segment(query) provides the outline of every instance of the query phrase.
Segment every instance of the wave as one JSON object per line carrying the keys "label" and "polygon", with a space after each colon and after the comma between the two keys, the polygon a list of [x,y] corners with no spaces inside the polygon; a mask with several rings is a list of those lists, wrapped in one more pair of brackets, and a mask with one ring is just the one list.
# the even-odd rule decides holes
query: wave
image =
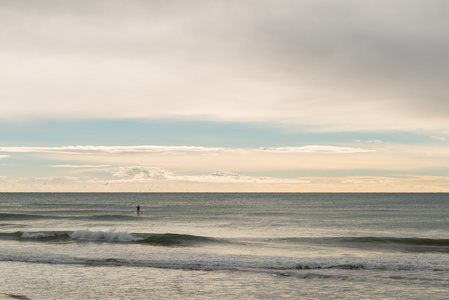
{"label": "wave", "polygon": [[[12,233],[0,233],[0,239],[12,239],[22,241],[29,241],[31,240],[44,242],[46,241],[53,242],[57,241],[66,242],[89,242],[130,243],[138,243],[156,246],[165,246],[169,247],[180,246],[193,246],[214,243],[218,243],[239,244],[244,245],[248,243],[241,239],[226,239],[186,234],[168,233],[131,233],[112,230],[106,231],[94,231],[86,229],[87,230],[67,231],[33,232],[25,232],[19,231]],[[362,250],[371,250],[393,252],[400,252],[423,253],[431,252],[440,253],[449,253],[449,239],[411,238],[383,237],[321,237],[319,238],[289,238],[269,239],[261,240],[261,242],[268,243],[279,246],[286,243],[292,245],[317,245],[322,247],[355,248]]]}
{"label": "wave", "polygon": [[[63,219],[84,220],[97,221],[95,220],[102,221],[119,221],[136,220],[136,217],[142,218],[144,216],[137,216],[133,213],[134,214],[110,214],[88,215],[81,216],[77,215],[64,215],[66,212],[56,211],[51,215],[26,214],[1,213],[0,214],[0,221],[12,220],[16,221],[17,220],[22,221],[41,219]],[[84,210],[82,213],[86,213]]]}
{"label": "wave", "polygon": [[[397,264],[383,264],[368,262],[341,263],[320,263],[310,262],[308,263],[301,263],[296,266],[295,269],[302,270],[308,270],[331,269],[354,270],[402,270],[400,271],[409,270],[415,270],[419,268],[415,265]],[[435,269],[434,267],[433,271],[440,271],[443,269]]]}
{"label": "wave", "polygon": [[279,276],[299,277],[309,279],[347,275],[346,271],[355,272],[368,270],[381,272],[386,271],[408,271],[412,273],[401,273],[404,274],[413,274],[417,271],[434,272],[449,272],[449,266],[443,260],[433,260],[429,257],[425,258],[391,258],[385,257],[381,259],[369,258],[330,257],[306,258],[275,257],[230,255],[182,255],[174,257],[158,257],[154,259],[121,258],[73,257],[65,255],[51,255],[43,253],[31,255],[19,254],[0,254],[0,261],[70,265],[82,265],[98,267],[108,266],[121,267],[132,267],[200,271],[219,271],[250,272],[267,273]]}
{"label": "wave", "polygon": [[73,217],[76,219],[83,219],[95,221],[95,220],[102,221],[119,221],[130,220],[134,220],[136,219],[136,215],[132,215],[108,214],[105,214],[101,215],[97,215],[82,217]]}
{"label": "wave", "polygon": [[142,238],[126,232],[120,232],[112,230],[108,231],[98,231],[82,230],[78,230],[68,234],[72,240],[87,241],[111,242],[118,242],[122,243],[133,242],[138,242],[142,240]]}
{"label": "wave", "polygon": [[161,245],[164,246],[172,246],[181,245],[185,246],[189,245],[189,246],[198,244],[209,243],[215,243],[224,242],[224,240],[218,240],[214,238],[209,237],[181,234],[166,233],[164,234],[154,234],[148,237],[143,240],[144,243]]}
{"label": "wave", "polygon": [[[87,230],[67,231],[33,232],[25,232],[19,231],[12,233],[0,233],[0,239],[27,241],[31,240],[45,242],[45,241],[78,242],[86,241],[97,242],[124,243],[138,243],[156,246],[191,246],[214,243],[243,244],[247,244],[244,239],[226,239],[186,234],[168,233],[131,233],[112,230],[108,231],[94,231],[86,229]],[[383,237],[329,237],[311,238],[296,237],[292,238],[264,239],[249,239],[279,246],[287,243],[293,246],[314,245],[322,247],[351,248],[356,248],[362,250],[370,250],[392,252],[431,253],[449,253],[449,239],[413,238]]]}
{"label": "wave", "polygon": [[161,234],[141,233],[132,233],[116,231],[115,230],[105,231],[77,230],[79,231],[68,232],[64,231],[38,232],[22,232],[20,231],[12,233],[0,233],[0,239],[7,240],[53,242],[57,241],[64,242],[81,242],[85,241],[98,242],[121,243],[139,243],[158,246],[192,246],[207,243],[223,243],[227,241],[223,240],[219,240],[214,238],[208,237],[184,234],[165,233]]}
{"label": "wave", "polygon": [[449,239],[441,239],[419,238],[407,238],[385,237],[346,237],[341,238],[331,238],[331,240],[335,240],[339,242],[348,243],[384,244],[399,244],[403,245],[430,246],[449,246]]}
{"label": "wave", "polygon": [[4,213],[0,213],[0,221],[7,220],[28,220],[41,219],[46,218],[45,216],[29,214],[18,214]]}
{"label": "wave", "polygon": [[311,244],[332,247],[347,247],[352,248],[380,250],[414,252],[440,252],[449,253],[449,239],[414,238],[382,237],[322,237],[320,238],[288,238],[278,239],[278,242],[296,243],[305,244]]}

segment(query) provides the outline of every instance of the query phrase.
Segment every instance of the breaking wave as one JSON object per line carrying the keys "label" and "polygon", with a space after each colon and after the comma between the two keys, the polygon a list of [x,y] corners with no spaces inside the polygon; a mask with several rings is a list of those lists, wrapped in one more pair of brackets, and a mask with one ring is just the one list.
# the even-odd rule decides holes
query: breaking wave
{"label": "breaking wave", "polygon": [[134,233],[122,232],[113,230],[107,231],[78,230],[71,232],[22,232],[20,231],[12,233],[0,233],[0,239],[8,240],[52,242],[59,241],[64,242],[69,241],[73,242],[82,241],[119,243],[139,243],[160,246],[192,246],[207,243],[222,243],[226,241],[208,237],[184,234],[165,233],[161,234],[139,233]]}
{"label": "breaking wave", "polygon": [[[11,233],[0,233],[0,239],[9,240],[51,242],[59,241],[64,242],[97,242],[120,243],[138,243],[156,246],[165,246],[169,247],[184,246],[199,246],[203,244],[218,243],[241,243],[246,244],[242,240],[218,238],[186,234],[168,233],[130,233],[113,230],[105,231],[96,231],[85,229],[87,230],[67,231],[35,232],[25,232],[19,231]],[[319,238],[284,238],[263,240],[264,243],[268,242],[278,246],[283,244],[298,245],[316,245],[324,247],[353,248],[364,250],[369,250],[393,252],[426,253],[449,253],[449,239],[411,238],[381,237],[321,237]]]}

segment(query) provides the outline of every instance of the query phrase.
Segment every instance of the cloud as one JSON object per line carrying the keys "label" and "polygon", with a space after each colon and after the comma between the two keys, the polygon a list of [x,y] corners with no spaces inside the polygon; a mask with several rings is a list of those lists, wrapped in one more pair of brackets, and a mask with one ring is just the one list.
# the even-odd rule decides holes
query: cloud
{"label": "cloud", "polygon": [[0,176],[0,187],[5,191],[50,192],[48,191],[61,192],[73,191],[80,192],[85,191],[124,192],[134,192],[138,191],[147,192],[157,191],[172,192],[198,191],[199,192],[212,191],[235,192],[448,192],[449,177],[439,176],[422,176],[413,174],[400,176],[350,176],[328,177],[278,178],[264,179],[250,176],[246,177],[238,174],[220,171],[216,173],[200,176],[192,176],[189,181],[181,176],[171,180],[163,179],[153,181],[149,179],[143,180],[135,180],[120,178],[109,180],[90,180],[86,178],[68,177],[69,176],[14,179],[9,179]]}
{"label": "cloud", "polygon": [[0,160],[5,158],[9,158],[11,156],[7,155],[0,155]]}
{"label": "cloud", "polygon": [[22,178],[17,180],[18,183],[25,184],[35,185],[44,184],[67,184],[69,187],[71,183],[76,182],[80,180],[81,179],[77,177],[65,176],[54,176],[52,177],[47,177],[27,178]]}
{"label": "cloud", "polygon": [[139,182],[150,181],[172,181],[189,182],[212,183],[308,183],[308,180],[304,180],[288,178],[280,178],[261,176],[251,176],[243,175],[226,171],[217,171],[211,174],[205,175],[194,175],[189,176],[183,175],[176,175],[164,169],[140,166],[136,166],[132,167],[122,167],[109,170],[115,178],[120,178],[115,181]]}
{"label": "cloud", "polygon": [[49,165],[49,167],[56,168],[97,168],[108,167],[111,165]]}
{"label": "cloud", "polygon": [[281,153],[285,152],[292,153],[335,153],[340,154],[353,153],[357,153],[372,152],[372,150],[363,149],[359,148],[343,147],[330,146],[310,145],[311,146],[293,147],[273,147],[261,148],[261,150],[269,152],[277,152]]}
{"label": "cloud", "polygon": [[133,167],[123,167],[113,170],[113,176],[116,177],[131,181],[159,180],[169,180],[173,178],[173,174],[167,171],[157,168],[152,168],[140,166]]}
{"label": "cloud", "polygon": [[[374,170],[386,172],[394,170],[402,172],[406,170],[413,172],[420,171],[444,173],[449,164],[447,159],[449,150],[444,142],[429,145],[413,144],[394,144],[387,142],[378,144],[364,144],[364,147],[346,147],[326,145],[315,145],[257,148],[233,148],[166,146],[73,146],[47,147],[0,147],[0,153],[22,153],[20,157],[24,159],[33,160],[42,165],[52,167],[41,169],[35,168],[33,172],[45,172],[50,176],[65,172],[72,174],[103,172],[108,169],[118,166],[149,166],[167,170],[175,170],[180,174],[207,174],[214,170],[238,171],[238,173],[263,175],[268,174],[295,174],[303,176],[317,171],[324,172],[347,172],[351,170],[359,174],[363,170]],[[135,178],[144,178],[151,177],[149,173],[143,173]],[[22,176],[28,176],[29,170],[23,169]],[[216,180],[218,176],[208,180]]]}
{"label": "cloud", "polygon": [[431,139],[440,141],[444,141],[448,139],[447,138],[439,136],[431,136]]}
{"label": "cloud", "polygon": [[31,153],[53,153],[76,154],[126,154],[157,153],[166,153],[189,152],[205,152],[224,151],[224,148],[210,147],[184,146],[155,146],[151,145],[139,146],[88,146],[90,145],[83,146],[80,145],[76,146],[45,147],[0,147],[1,152]]}
{"label": "cloud", "polygon": [[[157,153],[167,154],[172,153],[199,153],[228,152],[243,153],[256,149],[248,149],[213,147],[191,146],[160,146],[152,145],[130,146],[87,146],[71,146],[49,147],[0,147],[0,152],[21,153],[51,153],[74,154],[134,154]],[[357,148],[318,145],[310,145],[298,147],[265,147],[259,149],[267,152],[290,153],[355,153],[372,152],[372,150]],[[50,167],[84,167],[81,165],[53,165]],[[89,165],[86,167],[96,167]]]}
{"label": "cloud", "polygon": [[281,178],[262,176],[253,176],[241,175],[236,173],[225,171],[217,171],[209,175],[203,176],[198,176],[184,177],[191,181],[205,182],[222,183],[309,183],[309,180],[302,180],[294,178]]}
{"label": "cloud", "polygon": [[336,1],[288,0],[281,3],[274,1],[169,1],[65,1],[53,2],[25,0],[21,1],[3,1],[0,5],[0,25],[2,29],[0,58],[3,106],[0,115],[1,119],[16,120],[22,118],[120,118],[185,119],[250,122],[273,122],[310,130],[345,131],[402,130],[446,130],[449,113],[447,82],[449,75],[449,37],[445,29],[449,26],[449,20],[444,13],[449,8],[446,1],[378,1],[374,3],[350,0]]}

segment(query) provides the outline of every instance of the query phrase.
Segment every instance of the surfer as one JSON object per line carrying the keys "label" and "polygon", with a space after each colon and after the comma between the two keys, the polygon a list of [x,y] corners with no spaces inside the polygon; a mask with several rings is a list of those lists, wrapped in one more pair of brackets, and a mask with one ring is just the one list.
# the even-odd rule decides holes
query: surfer
{"label": "surfer", "polygon": [[138,205],[137,208],[137,214],[141,213],[140,212],[140,205]]}

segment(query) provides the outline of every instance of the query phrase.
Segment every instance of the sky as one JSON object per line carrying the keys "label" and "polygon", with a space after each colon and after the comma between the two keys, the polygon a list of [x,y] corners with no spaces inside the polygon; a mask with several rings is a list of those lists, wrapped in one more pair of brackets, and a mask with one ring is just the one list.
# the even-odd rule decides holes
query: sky
{"label": "sky", "polygon": [[449,36],[448,1],[428,1],[286,0],[282,1],[118,0],[101,1],[97,0],[0,0],[0,192],[430,192],[449,192]]}

